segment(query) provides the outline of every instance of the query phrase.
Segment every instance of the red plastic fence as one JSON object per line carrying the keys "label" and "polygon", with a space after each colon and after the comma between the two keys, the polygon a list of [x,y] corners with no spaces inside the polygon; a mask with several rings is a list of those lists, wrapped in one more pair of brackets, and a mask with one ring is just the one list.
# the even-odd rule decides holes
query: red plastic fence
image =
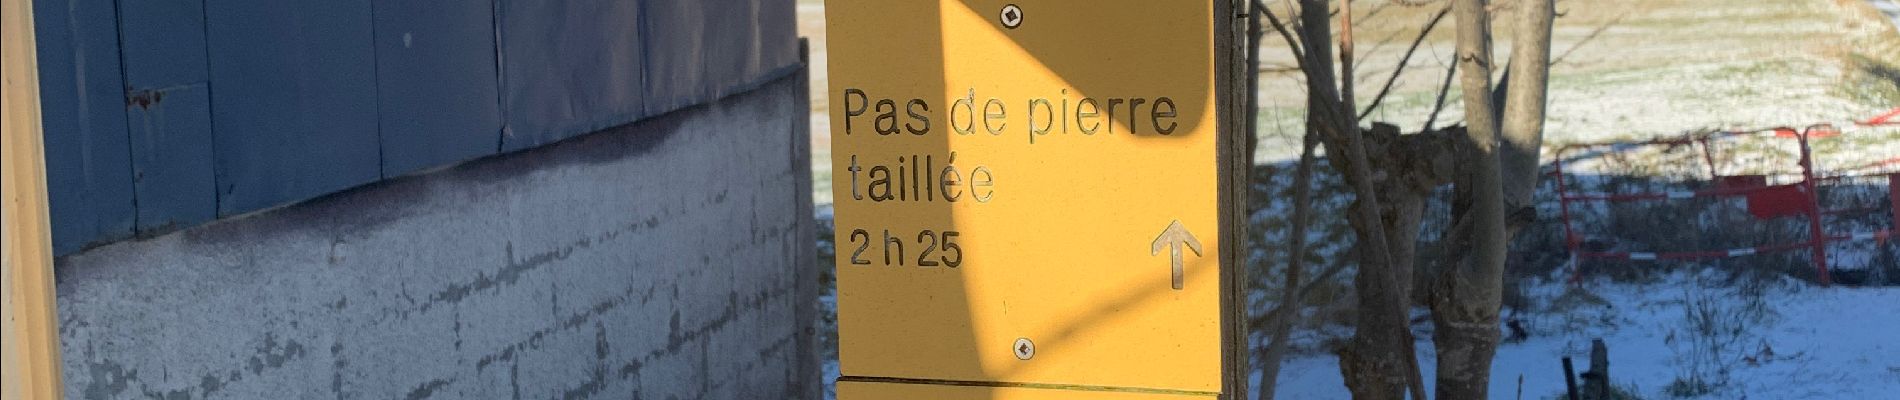
{"label": "red plastic fence", "polygon": [[[1831,284],[1832,279],[1827,267],[1827,247],[1830,242],[1864,240],[1886,241],[1897,235],[1895,226],[1891,225],[1885,230],[1838,235],[1829,235],[1823,227],[1823,216],[1870,209],[1826,210],[1821,208],[1817,188],[1817,183],[1846,179],[1852,175],[1817,176],[1810,140],[1840,135],[1841,131],[1830,125],[1815,125],[1800,130],[1784,127],[1747,131],[1714,132],[1690,137],[1633,142],[1582,143],[1561,147],[1555,151],[1553,166],[1566,246],[1574,258],[1645,261],[1662,260],[1700,260],[1748,256],[1765,253],[1809,249],[1818,280],[1824,285]],[[1805,241],[1730,249],[1663,252],[1604,252],[1582,251],[1583,239],[1575,229],[1571,203],[1652,201],[1733,196],[1747,196],[1749,213],[1759,218],[1803,215],[1808,221],[1809,239]],[[1613,153],[1643,146],[1665,146],[1695,145],[1700,147],[1709,173],[1718,182],[1715,188],[1702,190],[1635,193],[1571,193],[1565,170],[1565,154],[1588,149],[1603,149]],[[1766,185],[1766,176],[1721,176],[1709,142],[1720,139],[1769,133],[1799,141],[1801,181],[1789,184]],[[1888,173],[1889,191],[1895,224],[1900,224],[1900,173]],[[1865,126],[1900,125],[1900,108],[1858,124]],[[1900,164],[1898,158],[1846,169],[1842,171],[1862,171]],[[1580,281],[1580,266],[1572,261],[1572,282]]]}
{"label": "red plastic fence", "polygon": [[1870,126],[1887,125],[1900,125],[1900,108],[1896,108],[1886,113],[1861,122],[1861,124]]}

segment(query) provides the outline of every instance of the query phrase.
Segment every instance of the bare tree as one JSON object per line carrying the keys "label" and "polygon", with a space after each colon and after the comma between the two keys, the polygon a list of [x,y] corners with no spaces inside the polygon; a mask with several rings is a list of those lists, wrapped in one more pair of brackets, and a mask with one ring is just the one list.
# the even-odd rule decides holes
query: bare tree
{"label": "bare tree", "polygon": [[1457,225],[1465,228],[1454,235],[1459,260],[1442,271],[1432,297],[1434,343],[1439,350],[1437,396],[1442,399],[1483,399],[1488,385],[1489,368],[1500,333],[1497,323],[1505,248],[1502,183],[1497,147],[1499,122],[1491,96],[1492,59],[1489,14],[1484,0],[1452,0],[1458,24],[1457,59],[1466,116],[1467,134],[1458,145],[1458,178],[1455,182],[1457,197],[1454,207]]}
{"label": "bare tree", "polygon": [[1408,386],[1416,397],[1422,397],[1422,381],[1412,347],[1413,341],[1408,325],[1407,280],[1399,278],[1404,272],[1396,261],[1410,259],[1404,254],[1394,254],[1392,233],[1383,217],[1387,212],[1381,201],[1380,189],[1367,135],[1358,124],[1357,107],[1354,97],[1350,2],[1342,3],[1339,63],[1341,72],[1336,76],[1333,69],[1332,28],[1327,0],[1302,0],[1300,18],[1304,51],[1301,64],[1307,79],[1309,124],[1326,145],[1330,163],[1343,173],[1355,197],[1347,217],[1357,239],[1354,251],[1359,267],[1353,283],[1360,302],[1355,334],[1348,344],[1339,350],[1341,372],[1356,399],[1402,399]]}
{"label": "bare tree", "polygon": [[1490,78],[1492,69],[1490,19],[1486,0],[1452,0],[1459,25],[1457,61],[1461,74],[1468,135],[1460,145],[1453,230],[1448,235],[1453,260],[1440,273],[1431,300],[1438,363],[1436,393],[1440,399],[1487,399],[1491,364],[1499,339],[1499,321],[1506,256],[1510,239],[1535,216],[1531,201],[1537,180],[1550,59],[1551,24],[1555,14],[1553,0],[1515,0],[1518,29],[1501,108],[1494,101]]}
{"label": "bare tree", "polygon": [[[1555,15],[1551,0],[1517,0],[1520,22],[1507,83],[1513,90],[1497,105],[1492,88],[1490,5],[1484,0],[1456,0],[1427,24],[1364,114],[1355,99],[1352,3],[1342,1],[1336,11],[1329,0],[1300,0],[1297,11],[1289,4],[1285,12],[1298,18],[1284,22],[1263,1],[1253,4],[1257,16],[1266,18],[1292,52],[1305,79],[1308,98],[1306,146],[1296,180],[1295,231],[1288,236],[1294,251],[1304,251],[1304,224],[1314,138],[1326,147],[1329,162],[1342,174],[1354,197],[1347,216],[1356,239],[1353,254],[1359,266],[1353,280],[1359,306],[1353,337],[1338,350],[1342,376],[1355,399],[1426,398],[1409,322],[1415,267],[1424,204],[1438,186],[1454,184],[1453,223],[1443,242],[1451,256],[1438,260],[1427,296],[1436,330],[1433,341],[1439,352],[1437,394],[1440,399],[1484,399],[1497,340],[1505,255],[1510,237],[1528,221],[1531,195],[1537,179],[1549,61],[1550,24]],[[1433,129],[1438,110],[1418,133],[1402,135],[1396,126],[1381,124],[1361,128],[1360,121],[1382,102],[1417,47],[1447,11],[1454,14],[1459,26],[1457,63],[1468,126]],[[1288,275],[1280,306],[1267,316],[1273,342],[1258,356],[1267,373],[1276,374],[1290,320],[1299,298],[1311,284],[1300,285],[1300,254],[1289,256]],[[1264,378],[1260,398],[1271,398],[1275,378]],[[1416,7],[1430,3],[1395,0],[1393,4]],[[1450,84],[1449,69],[1445,88],[1440,88],[1440,108]],[[1335,39],[1331,21],[1336,15],[1340,29]]]}

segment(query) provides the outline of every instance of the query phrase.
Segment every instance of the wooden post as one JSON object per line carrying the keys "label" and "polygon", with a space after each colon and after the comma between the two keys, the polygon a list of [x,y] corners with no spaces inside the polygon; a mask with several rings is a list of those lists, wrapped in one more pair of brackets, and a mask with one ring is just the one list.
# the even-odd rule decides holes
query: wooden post
{"label": "wooden post", "polygon": [[31,0],[0,0],[0,76],[5,81],[0,89],[0,148],[0,212],[0,399],[63,399],[57,338],[54,281],[37,71],[37,62]]}
{"label": "wooden post", "polygon": [[1806,211],[1810,227],[1811,261],[1816,270],[1818,282],[1823,286],[1832,285],[1831,275],[1827,268],[1827,246],[1829,239],[1823,227],[1822,214],[1820,207],[1818,188],[1815,171],[1816,167],[1809,139],[1809,133],[1815,131],[1812,126],[1797,135],[1800,152],[1800,165],[1802,169],[1802,186],[1805,190],[1808,202]]}
{"label": "wooden post", "polygon": [[1561,358],[1566,388],[1567,400],[1580,400],[1572,358],[1566,356]]}
{"label": "wooden post", "polygon": [[1900,173],[1889,174],[1889,194],[1891,205],[1890,210],[1893,215],[1889,229],[1900,233]]}
{"label": "wooden post", "polygon": [[1609,363],[1606,343],[1601,339],[1593,339],[1590,357],[1590,370],[1585,373],[1585,386],[1584,391],[1585,399],[1596,400],[1607,400],[1612,398],[1609,371]]}

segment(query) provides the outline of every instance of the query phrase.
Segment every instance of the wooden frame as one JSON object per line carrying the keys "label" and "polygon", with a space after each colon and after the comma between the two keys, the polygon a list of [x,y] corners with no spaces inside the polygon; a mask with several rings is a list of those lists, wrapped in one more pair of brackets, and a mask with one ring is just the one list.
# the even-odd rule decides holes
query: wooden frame
{"label": "wooden frame", "polygon": [[0,0],[0,59],[3,63],[4,87],[0,90],[5,114],[0,114],[0,138],[4,143],[0,170],[0,237],[0,319],[0,399],[63,399],[61,381],[47,192],[38,84],[38,73],[31,0]]}
{"label": "wooden frame", "polygon": [[1216,109],[1220,141],[1218,155],[1221,230],[1224,234],[1220,238],[1223,291],[1222,300],[1222,342],[1223,398],[1230,400],[1248,399],[1250,377],[1246,303],[1248,284],[1246,267],[1247,241],[1246,211],[1250,165],[1246,165],[1244,154],[1254,150],[1247,147],[1247,97],[1253,94],[1247,92],[1246,60],[1248,42],[1245,29],[1250,7],[1245,0],[1213,0],[1213,15]]}

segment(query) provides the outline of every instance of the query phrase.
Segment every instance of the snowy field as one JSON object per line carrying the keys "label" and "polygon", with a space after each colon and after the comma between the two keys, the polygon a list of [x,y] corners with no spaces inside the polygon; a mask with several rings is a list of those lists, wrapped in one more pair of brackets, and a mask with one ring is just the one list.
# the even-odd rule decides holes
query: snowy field
{"label": "snowy field", "polygon": [[[1874,3],[1858,0],[1787,0],[1765,1],[1703,0],[1560,0],[1554,29],[1547,144],[1657,138],[1701,129],[1742,129],[1842,121],[1867,117],[1900,104],[1900,93],[1892,83],[1900,78],[1900,34]],[[1284,44],[1272,36],[1263,46],[1262,108],[1260,161],[1286,160],[1296,157],[1304,100],[1301,80],[1288,69],[1294,62]],[[1452,60],[1453,29],[1445,25],[1428,36],[1382,106],[1369,119],[1392,123],[1408,130],[1418,129],[1431,113],[1446,66]],[[1360,18],[1360,88],[1378,88],[1386,82],[1418,29],[1437,9],[1430,7],[1381,7],[1380,1],[1358,7],[1373,15]],[[1463,120],[1456,85],[1438,125]],[[1500,60],[1508,56],[1508,36],[1500,36],[1496,49]],[[1900,135],[1888,134],[1886,140],[1861,143],[1900,143]],[[1500,28],[1509,31],[1509,21],[1499,21]]]}
{"label": "snowy field", "polygon": [[[1701,274],[1676,273],[1647,284],[1592,283],[1580,289],[1601,298],[1601,304],[1564,296],[1570,285],[1550,284],[1530,289],[1545,312],[1519,313],[1531,337],[1500,346],[1492,371],[1491,396],[1495,399],[1517,399],[1522,376],[1522,399],[1551,399],[1564,392],[1560,357],[1574,357],[1579,372],[1587,367],[1591,339],[1602,338],[1609,344],[1611,381],[1646,398],[1670,398],[1667,387],[1697,366],[1696,345],[1686,315],[1695,303],[1750,323],[1732,335],[1716,335],[1703,343],[1717,343],[1725,350],[1700,362],[1707,374],[1723,376],[1730,384],[1702,396],[1714,399],[1900,399],[1900,288],[1822,288],[1795,281],[1774,282],[1753,297],[1729,286],[1723,274],[1710,272]],[[1334,355],[1311,354],[1287,359],[1280,380],[1279,399],[1323,400],[1347,398]],[[1432,379],[1429,328],[1420,327],[1419,354],[1428,382]]]}

